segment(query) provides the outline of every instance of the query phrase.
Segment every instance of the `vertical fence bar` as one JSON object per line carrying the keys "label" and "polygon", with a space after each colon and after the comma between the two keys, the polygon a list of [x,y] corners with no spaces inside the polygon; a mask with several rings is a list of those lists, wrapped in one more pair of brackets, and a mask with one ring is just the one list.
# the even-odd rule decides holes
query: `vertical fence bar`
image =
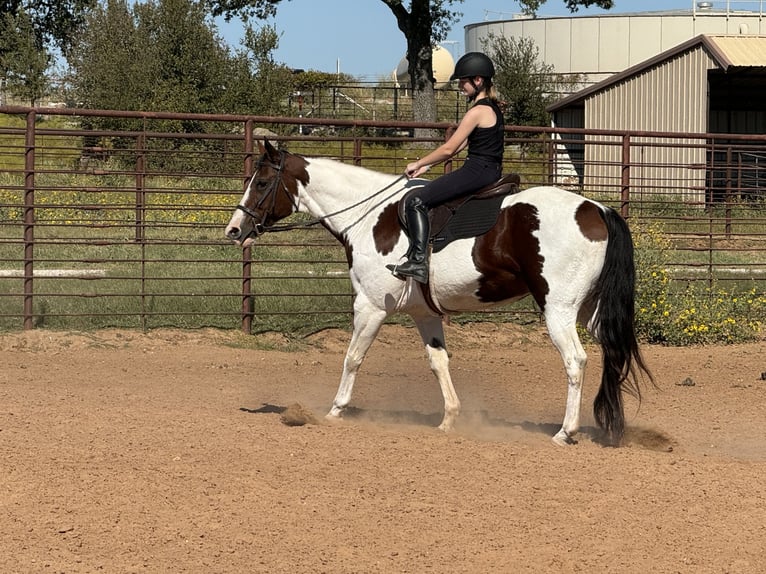
{"label": "vertical fence bar", "polygon": [[34,305],[34,261],[35,207],[35,132],[36,114],[35,110],[30,110],[26,117],[25,146],[23,231],[24,239],[23,304],[23,326],[25,330],[33,329]]}
{"label": "vertical fence bar", "polygon": [[354,154],[353,161],[354,165],[361,166],[362,162],[362,143],[360,138],[355,137],[353,141],[354,145],[354,149],[353,154]]}
{"label": "vertical fence bar", "polygon": [[724,204],[725,206],[725,235],[727,239],[730,239],[732,228],[732,195],[733,197],[732,182],[733,179],[732,174],[732,146],[727,146],[726,163],[726,191]]}
{"label": "vertical fence bar", "polygon": [[145,202],[145,196],[146,152],[146,138],[145,133],[140,133],[137,138],[136,152],[135,171],[136,206],[135,213],[135,238],[136,242],[143,241],[145,233],[144,226]]}
{"label": "vertical fence bar", "polygon": [[146,147],[146,122],[144,118],[144,132],[139,134],[136,140],[135,183],[136,192],[135,207],[135,241],[141,245],[140,284],[141,311],[139,320],[142,331],[147,331],[147,288],[146,261],[147,257],[145,235],[146,192],[145,187],[146,157],[145,151]]}
{"label": "vertical fence bar", "polygon": [[[452,158],[448,158],[444,163],[444,174],[452,172],[453,163]],[[445,130],[444,141],[448,141],[451,136],[453,135],[457,127],[451,126]]]}
{"label": "vertical fence bar", "polygon": [[550,134],[543,140],[543,144],[547,153],[545,153],[547,164],[547,181],[548,185],[555,185],[557,167],[557,163],[555,139],[555,134]]}
{"label": "vertical fence bar", "polygon": [[622,137],[622,152],[621,163],[622,167],[621,176],[621,199],[620,212],[623,218],[627,219],[629,216],[630,192],[631,182],[630,147],[630,135],[625,133]]}
{"label": "vertical fence bar", "polygon": [[[251,290],[251,248],[248,246],[242,250],[242,288],[241,329],[244,333],[249,334],[252,328],[253,310],[254,305]],[[245,121],[244,148],[244,172],[243,191],[253,173],[253,156],[254,142],[253,131],[254,125],[253,120],[249,119]]]}

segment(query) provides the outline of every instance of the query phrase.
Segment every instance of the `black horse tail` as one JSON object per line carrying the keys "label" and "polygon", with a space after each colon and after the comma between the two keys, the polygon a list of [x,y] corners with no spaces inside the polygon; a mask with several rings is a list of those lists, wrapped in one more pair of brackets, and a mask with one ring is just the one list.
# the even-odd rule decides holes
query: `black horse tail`
{"label": "black horse tail", "polygon": [[617,446],[623,439],[625,424],[622,392],[626,391],[640,401],[639,375],[643,372],[653,383],[653,378],[641,355],[636,337],[634,322],[635,300],[635,276],[634,249],[630,231],[624,219],[614,209],[606,208],[601,212],[607,227],[608,243],[603,267],[594,291],[598,303],[594,324],[591,329],[601,344],[603,359],[602,381],[594,402],[594,416],[598,425],[604,432],[608,441]]}

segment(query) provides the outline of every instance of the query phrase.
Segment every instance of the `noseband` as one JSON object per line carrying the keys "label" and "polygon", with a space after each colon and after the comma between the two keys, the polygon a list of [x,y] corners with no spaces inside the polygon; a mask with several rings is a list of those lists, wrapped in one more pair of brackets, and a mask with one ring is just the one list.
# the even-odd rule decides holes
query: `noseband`
{"label": "noseband", "polygon": [[[286,159],[286,155],[284,151],[280,150],[279,164],[276,165],[268,160],[260,159],[257,166],[254,174],[250,180],[250,184],[264,165],[268,166],[276,170],[276,174],[269,188],[258,201],[253,210],[239,203],[235,208],[240,210],[253,219],[253,228],[247,237],[254,235],[257,237],[263,234],[267,229],[264,224],[265,215],[273,212],[276,201],[276,193],[278,185],[281,183],[285,192],[289,197],[289,192],[282,179],[282,174],[284,170]],[[255,210],[261,208],[268,199],[272,200],[268,209],[262,212],[263,215],[259,215]],[[292,204],[294,202],[291,197]]]}

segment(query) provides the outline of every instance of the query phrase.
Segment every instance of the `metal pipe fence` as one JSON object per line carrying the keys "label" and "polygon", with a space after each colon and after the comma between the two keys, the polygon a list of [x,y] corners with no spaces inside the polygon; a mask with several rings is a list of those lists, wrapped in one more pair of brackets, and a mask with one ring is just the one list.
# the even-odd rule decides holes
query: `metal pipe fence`
{"label": "metal pipe fence", "polygon": [[[252,170],[257,140],[264,137],[304,155],[331,157],[380,171],[401,174],[406,164],[441,142],[455,125],[353,120],[0,107],[0,329],[127,327],[149,329],[166,326],[308,331],[349,321],[352,297],[343,250],[324,229],[314,228],[264,236],[256,246],[241,252],[223,237],[223,230]],[[766,180],[766,136],[747,135],[622,132],[508,126],[504,173],[520,172],[524,186],[555,184],[610,204],[622,212],[638,237],[656,227],[668,243],[671,278],[678,290],[691,283],[736,285],[766,291],[766,199],[761,183]],[[431,129],[433,137],[390,136],[413,132],[414,128]],[[434,176],[459,165],[460,158],[431,170]],[[535,313],[534,309],[513,307],[499,312],[510,314]],[[304,136],[306,123],[319,128]]]}

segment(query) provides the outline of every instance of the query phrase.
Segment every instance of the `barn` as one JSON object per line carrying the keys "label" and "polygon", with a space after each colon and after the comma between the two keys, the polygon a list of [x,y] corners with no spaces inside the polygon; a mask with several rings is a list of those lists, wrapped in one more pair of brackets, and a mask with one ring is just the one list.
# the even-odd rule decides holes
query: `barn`
{"label": "barn", "polygon": [[[766,87],[766,36],[701,34],[576,93],[570,95],[549,106],[554,127],[645,132],[666,132],[690,134],[766,134],[766,101],[763,97]],[[685,182],[688,189],[710,189],[722,175],[715,172],[716,147],[698,145],[711,141],[706,135],[695,140],[678,139],[678,147],[640,147],[642,158],[630,158],[642,166],[641,181],[676,179]],[[574,170],[583,186],[613,177],[612,171],[619,168],[618,147],[584,146],[571,137],[561,147],[563,169]],[[766,149],[761,142],[736,137],[727,139],[716,137],[716,145],[735,142],[736,162],[747,172],[747,184],[757,190],[766,182],[766,171],[762,175],[760,165],[766,167]],[[668,165],[674,166],[672,173],[668,173]],[[603,136],[585,135],[585,139]],[[649,145],[651,136],[643,136]],[[638,134],[632,141],[643,139]]]}

